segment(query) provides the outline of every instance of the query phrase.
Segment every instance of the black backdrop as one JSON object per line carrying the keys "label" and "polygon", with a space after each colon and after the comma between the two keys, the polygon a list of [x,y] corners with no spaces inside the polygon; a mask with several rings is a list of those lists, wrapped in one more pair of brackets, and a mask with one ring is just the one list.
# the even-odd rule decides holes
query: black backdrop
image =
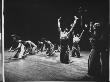
{"label": "black backdrop", "polygon": [[[88,22],[92,19],[93,20],[97,19],[102,21],[104,24],[105,28],[107,28],[108,24],[108,14],[109,4],[107,0],[86,0],[4,0],[5,2],[4,14],[5,18],[5,23],[4,27],[5,31],[5,48],[9,48],[10,46],[11,41],[10,36],[12,34],[18,34],[22,39],[27,40],[31,40],[36,43],[40,38],[45,37],[50,40],[54,43],[59,43],[59,36],[57,24],[57,20],[61,15],[62,19],[62,25],[65,26],[63,27],[68,26],[73,22],[74,18],[73,16],[75,15],[79,16],[78,12],[77,14],[77,9],[81,6],[86,9],[87,9],[87,13],[84,14],[83,24],[84,23],[90,23]],[[82,50],[85,50],[90,48],[89,42],[87,36],[89,34],[85,33],[80,43],[82,45],[80,45]]]}

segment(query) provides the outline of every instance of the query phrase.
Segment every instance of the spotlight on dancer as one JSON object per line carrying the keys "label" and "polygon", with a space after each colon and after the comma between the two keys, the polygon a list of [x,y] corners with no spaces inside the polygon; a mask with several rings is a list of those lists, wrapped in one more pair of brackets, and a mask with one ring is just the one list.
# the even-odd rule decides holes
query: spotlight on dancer
{"label": "spotlight on dancer", "polygon": [[[103,34],[101,31],[100,23],[94,23],[91,27],[89,31],[91,35],[90,40],[89,38],[92,48],[89,56],[88,63],[88,74],[94,76],[98,76],[98,78],[101,74],[101,70],[103,67],[103,62],[104,64],[103,59],[103,57],[101,60],[101,56],[106,55],[102,53],[104,53],[103,45],[102,47],[100,46],[106,43],[102,43],[103,39],[102,41],[103,38],[101,38]],[[101,64],[100,59],[102,62],[102,67]]]}
{"label": "spotlight on dancer", "polygon": [[54,46],[51,41],[47,40],[44,40],[44,43],[47,49],[47,53],[46,51],[47,56],[52,56],[54,51]]}
{"label": "spotlight on dancer", "polygon": [[10,59],[20,59],[25,58],[25,47],[23,43],[25,43],[21,40],[15,40],[18,45],[16,49],[15,47],[12,51],[12,46],[9,51],[10,52],[16,52],[13,58]]}
{"label": "spotlight on dancer", "polygon": [[[79,58],[80,56],[80,51],[79,42],[81,39],[83,33],[84,33],[84,29],[81,34],[80,36],[79,34],[73,35],[73,42],[72,53],[72,57],[76,56],[77,57]],[[74,33],[73,32],[73,34],[74,34]]]}
{"label": "spotlight on dancer", "polygon": [[43,52],[43,47],[44,43],[42,41],[38,41],[38,52]]}
{"label": "spotlight on dancer", "polygon": [[10,49],[8,50],[9,52],[14,50],[18,45],[17,40],[20,40],[20,37],[18,35],[14,34],[11,35],[12,41],[12,43]]}
{"label": "spotlight on dancer", "polygon": [[67,63],[65,64],[69,63],[70,60],[69,59],[68,46],[69,46],[68,42],[69,40],[69,36],[75,26],[76,22],[78,18],[75,16],[74,15],[75,20],[73,21],[75,22],[70,25],[71,27],[71,28],[67,33],[66,28],[63,32],[61,29],[60,22],[61,16],[58,20],[58,27],[60,34],[60,44],[61,48],[60,57],[60,61],[63,63]]}
{"label": "spotlight on dancer", "polygon": [[37,45],[33,42],[29,40],[28,41],[24,41],[24,44],[26,48],[26,53],[29,54],[34,55],[37,51]]}

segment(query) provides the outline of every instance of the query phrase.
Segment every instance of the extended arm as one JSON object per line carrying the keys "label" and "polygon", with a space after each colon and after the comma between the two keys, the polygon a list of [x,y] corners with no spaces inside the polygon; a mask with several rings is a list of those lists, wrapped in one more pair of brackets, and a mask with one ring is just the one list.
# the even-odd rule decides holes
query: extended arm
{"label": "extended arm", "polygon": [[31,42],[31,43],[34,47],[38,47],[37,46],[35,43]]}
{"label": "extended arm", "polygon": [[60,22],[61,16],[58,20],[58,28],[61,33]]}
{"label": "extended arm", "polygon": [[72,36],[74,36],[74,30],[72,33]]}
{"label": "extended arm", "polygon": [[70,31],[68,33],[69,35],[70,33],[73,29],[75,26],[76,22],[78,18],[75,16],[74,17],[75,19],[73,23],[70,25],[71,27]]}
{"label": "extended arm", "polygon": [[11,46],[8,51],[11,52],[13,52],[14,41],[13,43],[12,41]]}
{"label": "extended arm", "polygon": [[[13,47],[13,44],[8,51],[11,52],[13,52],[19,47],[12,49]],[[18,44],[18,46],[19,46],[19,45]]]}
{"label": "extended arm", "polygon": [[79,38],[80,39],[81,38],[83,33],[84,33],[84,30],[83,30]]}
{"label": "extended arm", "polygon": [[[27,41],[25,41],[31,45],[29,46],[34,45],[32,46],[37,47],[37,45],[33,42],[29,40]],[[39,41],[38,40],[38,42],[39,42]]]}
{"label": "extended arm", "polygon": [[21,47],[21,45],[23,44],[19,43],[17,48],[12,51],[14,51]]}

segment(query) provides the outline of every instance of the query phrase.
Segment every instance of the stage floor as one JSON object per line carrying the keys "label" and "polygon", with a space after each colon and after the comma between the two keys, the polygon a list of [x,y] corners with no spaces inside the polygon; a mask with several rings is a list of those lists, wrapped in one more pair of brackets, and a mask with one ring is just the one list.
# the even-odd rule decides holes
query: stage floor
{"label": "stage floor", "polygon": [[26,59],[14,60],[8,60],[8,58],[13,56],[14,54],[15,53],[5,51],[5,70],[4,68],[5,72],[5,78],[6,82],[10,82],[23,81],[85,81],[85,80],[89,81],[94,79],[87,74],[88,66],[88,62],[89,52],[83,51],[81,52],[81,56],[80,58],[72,57],[71,56],[71,60],[73,60],[73,62],[69,64],[66,64],[60,63],[59,57],[60,53],[57,52],[55,56],[51,57],[47,57],[45,54],[45,52],[36,54],[37,55],[30,55],[25,58]]}

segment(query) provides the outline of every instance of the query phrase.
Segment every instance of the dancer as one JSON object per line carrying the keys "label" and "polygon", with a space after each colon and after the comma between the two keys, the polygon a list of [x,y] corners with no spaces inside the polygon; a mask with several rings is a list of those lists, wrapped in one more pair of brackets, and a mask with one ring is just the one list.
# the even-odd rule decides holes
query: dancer
{"label": "dancer", "polygon": [[54,45],[52,44],[53,43],[48,40],[44,40],[44,44],[45,44],[47,50],[46,54],[49,54],[46,56],[52,56],[54,51]]}
{"label": "dancer", "polygon": [[14,34],[11,35],[12,41],[12,43],[10,49],[8,50],[9,52],[14,50],[18,45],[17,39],[18,40],[20,40],[20,37],[18,35]]}
{"label": "dancer", "polygon": [[75,22],[70,25],[71,27],[70,31],[68,33],[67,28],[66,28],[63,33],[60,27],[60,22],[61,16],[58,20],[58,27],[60,34],[60,44],[61,48],[60,57],[60,61],[63,63],[69,63],[69,59],[68,48],[68,44],[69,36],[75,26],[76,22],[78,18],[75,16],[74,15],[75,20],[73,21]]}
{"label": "dancer", "polygon": [[92,48],[89,56],[88,63],[88,74],[91,75],[96,76],[100,76],[101,74],[101,61],[100,63],[101,58],[100,57],[100,53],[104,50],[100,49],[103,48],[100,46],[104,44],[101,44],[102,39],[101,38],[101,34],[102,36],[101,30],[100,23],[96,23],[92,24],[91,22],[90,26],[90,30],[89,31],[91,35],[90,41]]}
{"label": "dancer", "polygon": [[43,45],[44,45],[43,41],[38,41],[38,52],[41,51],[39,52],[43,52]]}
{"label": "dancer", "polygon": [[73,42],[72,53],[72,57],[77,56],[79,59],[80,55],[80,51],[79,42],[81,39],[83,33],[84,33],[84,29],[79,37],[79,34],[74,35],[74,32],[73,35]]}
{"label": "dancer", "polygon": [[12,60],[14,58],[15,59],[20,59],[25,58],[25,49],[26,49],[24,45],[22,40],[16,40],[16,43],[18,43],[18,47],[12,50],[12,47],[9,51],[9,52],[13,52],[16,51],[16,53],[13,58],[11,58]]}
{"label": "dancer", "polygon": [[[34,55],[35,54],[37,49],[37,45],[33,42],[29,40],[28,41],[24,41],[24,44],[26,48],[26,54],[30,54]],[[38,52],[38,51],[37,50],[37,52]]]}

